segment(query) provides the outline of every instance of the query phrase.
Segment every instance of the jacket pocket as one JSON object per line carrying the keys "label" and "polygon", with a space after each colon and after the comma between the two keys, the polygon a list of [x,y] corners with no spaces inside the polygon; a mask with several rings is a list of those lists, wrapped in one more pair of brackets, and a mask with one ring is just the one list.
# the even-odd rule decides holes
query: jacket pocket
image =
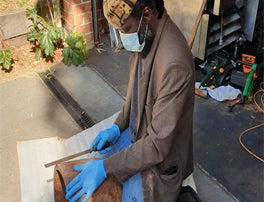
{"label": "jacket pocket", "polygon": [[160,178],[165,181],[168,182],[174,183],[181,179],[181,166],[180,162],[176,160],[177,161],[168,162],[164,162],[159,165],[160,174]]}
{"label": "jacket pocket", "polygon": [[170,167],[163,172],[162,175],[171,175],[177,172],[178,170],[178,165],[174,165]]}
{"label": "jacket pocket", "polygon": [[[175,165],[175,168],[168,168],[171,169],[171,173],[167,174],[169,173],[162,173],[160,174],[160,178],[162,181],[166,181],[166,183],[170,183],[174,184],[180,180],[181,176],[181,171],[178,166],[179,165]],[[175,169],[176,168],[178,169]]]}

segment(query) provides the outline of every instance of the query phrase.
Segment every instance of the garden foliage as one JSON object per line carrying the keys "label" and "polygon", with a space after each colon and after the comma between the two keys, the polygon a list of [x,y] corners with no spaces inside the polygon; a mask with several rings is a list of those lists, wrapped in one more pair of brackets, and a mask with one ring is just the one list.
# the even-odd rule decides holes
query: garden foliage
{"label": "garden foliage", "polygon": [[68,46],[63,49],[62,55],[64,58],[64,62],[68,65],[72,64],[72,62],[75,66],[79,66],[79,65],[83,66],[85,65],[85,61],[88,57],[89,50],[88,52],[84,38],[84,33],[82,33],[78,34],[74,32],[74,33],[67,35],[65,41]]}
{"label": "garden foliage", "polygon": [[2,65],[2,68],[5,70],[10,70],[12,60],[11,55],[12,54],[12,50],[8,49],[4,50],[0,50],[0,65]]}
{"label": "garden foliage", "polygon": [[36,46],[36,55],[35,55],[37,60],[41,60],[39,59],[43,56],[49,57],[48,56],[54,57],[54,50],[62,44],[64,35],[63,28],[59,27],[60,28],[55,28],[52,24],[51,22],[48,22],[42,18],[42,17],[37,14],[37,8],[35,7],[36,8],[26,10],[26,16],[31,20],[33,24],[27,36],[27,38],[30,42],[34,42]]}

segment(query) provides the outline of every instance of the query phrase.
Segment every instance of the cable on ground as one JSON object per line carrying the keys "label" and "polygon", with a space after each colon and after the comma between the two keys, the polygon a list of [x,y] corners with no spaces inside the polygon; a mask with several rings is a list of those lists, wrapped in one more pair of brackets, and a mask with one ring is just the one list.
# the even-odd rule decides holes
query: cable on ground
{"label": "cable on ground", "polygon": [[[264,113],[264,104],[263,100],[264,96],[264,89],[263,87],[264,83],[263,81],[260,85],[260,90],[255,93],[253,97],[253,101],[254,103],[261,112]],[[263,126],[264,126],[264,123],[263,123],[261,124],[260,124],[245,130],[240,134],[239,138],[239,142],[244,149],[251,155],[263,163],[264,163],[264,159],[262,159],[262,158],[258,156],[247,148],[243,143],[242,140],[241,141],[243,135],[248,132],[255,129],[260,127]],[[262,94],[260,96],[261,101],[261,105],[257,102],[256,97],[258,94]]]}

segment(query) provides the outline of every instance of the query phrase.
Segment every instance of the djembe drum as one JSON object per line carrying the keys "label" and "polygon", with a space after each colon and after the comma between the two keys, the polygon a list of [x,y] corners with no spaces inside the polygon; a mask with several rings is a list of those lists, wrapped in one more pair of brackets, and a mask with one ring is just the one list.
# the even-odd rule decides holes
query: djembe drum
{"label": "djembe drum", "polygon": [[[79,165],[92,160],[97,160],[95,159],[84,159],[80,160],[77,160],[68,162],[64,162],[60,164],[56,165],[54,172],[54,192],[55,202],[65,202],[69,201],[65,199],[66,192],[65,191],[66,187],[74,177],[78,175],[80,173],[73,170],[73,165]],[[92,195],[89,199],[88,202],[121,202],[122,194],[122,187],[120,183],[113,177],[109,176],[98,188]],[[77,201],[80,202],[81,200],[85,195],[84,195]]]}

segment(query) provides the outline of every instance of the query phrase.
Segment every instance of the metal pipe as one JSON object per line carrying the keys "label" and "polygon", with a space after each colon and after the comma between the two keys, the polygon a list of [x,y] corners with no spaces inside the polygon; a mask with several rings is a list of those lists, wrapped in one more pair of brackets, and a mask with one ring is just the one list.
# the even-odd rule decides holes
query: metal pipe
{"label": "metal pipe", "polygon": [[96,4],[96,0],[92,0],[92,11],[93,23],[94,37],[94,41],[97,41],[99,37],[98,35],[98,31],[97,18],[97,13]]}
{"label": "metal pipe", "polygon": [[220,25],[221,31],[220,35],[219,44],[221,47],[223,44],[223,11],[224,13],[223,8],[223,0],[221,2],[221,20]]}

